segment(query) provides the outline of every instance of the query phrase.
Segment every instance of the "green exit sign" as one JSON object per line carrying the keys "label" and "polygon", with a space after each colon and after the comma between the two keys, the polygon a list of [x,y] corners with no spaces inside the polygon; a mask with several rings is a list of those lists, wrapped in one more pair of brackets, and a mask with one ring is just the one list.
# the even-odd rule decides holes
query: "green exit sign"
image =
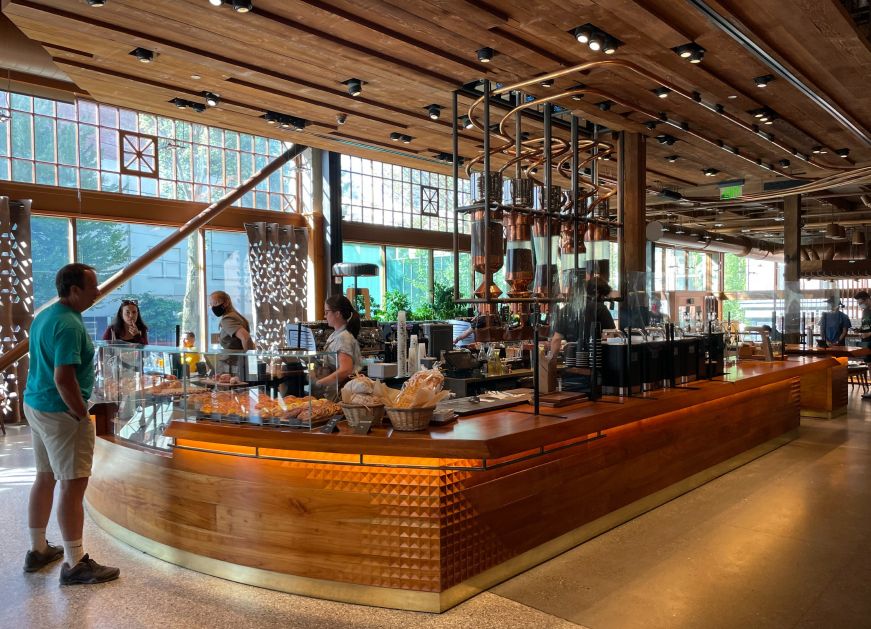
{"label": "green exit sign", "polygon": [[741,196],[743,191],[743,185],[734,185],[724,186],[720,188],[720,200],[726,200],[735,199]]}

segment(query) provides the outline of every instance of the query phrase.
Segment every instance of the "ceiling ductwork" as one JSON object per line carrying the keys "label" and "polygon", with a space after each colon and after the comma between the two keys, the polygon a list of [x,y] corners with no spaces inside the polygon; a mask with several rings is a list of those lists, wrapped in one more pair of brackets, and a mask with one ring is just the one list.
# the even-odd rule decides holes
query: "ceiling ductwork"
{"label": "ceiling ductwork", "polygon": [[678,247],[685,249],[715,253],[728,253],[739,256],[779,262],[783,262],[783,251],[782,246],[765,241],[751,238],[714,233],[702,230],[683,227],[680,234],[674,233],[671,226],[658,221],[654,221],[647,224],[646,230],[647,240],[651,242]]}

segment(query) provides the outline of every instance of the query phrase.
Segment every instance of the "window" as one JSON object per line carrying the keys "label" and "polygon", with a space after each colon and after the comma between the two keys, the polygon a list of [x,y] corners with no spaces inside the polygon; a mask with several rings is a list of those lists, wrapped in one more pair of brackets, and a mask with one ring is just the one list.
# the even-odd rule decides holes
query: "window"
{"label": "window", "polygon": [[[252,327],[252,335],[255,331],[253,297],[248,256],[248,237],[243,233],[207,230],[205,234],[205,244],[207,265],[205,295],[218,290],[226,292],[230,297],[234,307],[238,311],[247,319]],[[216,335],[219,331],[218,319],[210,311],[207,315],[207,330],[209,335],[206,345],[211,346],[217,343]]]}
{"label": "window", "polygon": [[57,296],[57,292],[55,284],[55,275],[60,268],[70,262],[69,255],[69,223],[68,219],[31,216],[31,248],[34,300],[35,310]]}
{"label": "window", "polygon": [[[277,140],[248,135],[84,100],[68,103],[0,91],[0,111],[9,105],[12,121],[0,125],[0,179],[23,182],[192,201],[213,202],[291,145]],[[295,161],[284,166],[241,199],[240,206],[286,212],[297,212],[297,165]]]}
{"label": "window", "polygon": [[[451,251],[439,250],[433,250],[433,269],[434,283],[447,286],[453,291],[454,271],[453,256]],[[460,252],[459,257],[460,280],[459,285],[460,294],[461,298],[470,298],[472,280],[469,271],[471,267],[471,254],[467,252]]]}
{"label": "window", "polygon": [[386,259],[387,263],[386,276],[387,291],[398,291],[409,297],[410,308],[414,309],[429,303],[430,299],[429,280],[429,270],[430,259],[429,250],[408,248],[386,247]]}
{"label": "window", "polygon": [[[341,169],[343,220],[355,222],[447,232],[453,232],[453,179],[446,175],[383,163],[342,154]],[[469,180],[460,179],[459,205],[469,203]],[[461,233],[469,233],[468,222],[465,216],[460,216],[459,228]]]}
{"label": "window", "polygon": [[687,254],[687,289],[694,291],[704,291],[708,289],[706,285],[706,274],[707,276],[706,261],[707,256],[704,252],[690,251]]}
{"label": "window", "polygon": [[[379,266],[379,273],[383,273],[381,255],[381,246],[375,245],[352,243],[344,243],[342,247],[342,258],[344,262],[355,263],[370,263]],[[372,310],[378,305],[382,305],[381,284],[381,275],[373,277],[357,277],[357,288],[367,288],[369,292]],[[347,289],[354,287],[354,278],[345,277],[343,281],[343,294],[347,293]]]}
{"label": "window", "polygon": [[[187,260],[188,241],[185,241],[162,256],[150,266],[146,272],[138,274],[83,314],[86,325],[94,338],[100,338],[116,314],[122,298],[137,298],[143,321],[148,327],[148,336],[150,344],[175,345],[176,325],[188,327],[187,321],[196,318],[199,307],[196,282],[188,282],[186,273],[181,270],[183,262]],[[102,221],[76,220],[77,243],[79,260],[96,268],[100,283],[104,281],[173,232],[173,228]],[[157,275],[154,270],[163,273],[168,268],[174,275]]]}

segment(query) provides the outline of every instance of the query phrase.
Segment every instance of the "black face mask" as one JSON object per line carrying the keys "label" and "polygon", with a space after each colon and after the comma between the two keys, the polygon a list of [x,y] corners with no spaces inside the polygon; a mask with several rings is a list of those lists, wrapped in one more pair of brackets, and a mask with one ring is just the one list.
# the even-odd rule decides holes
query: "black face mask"
{"label": "black face mask", "polygon": [[226,312],[226,308],[223,304],[219,304],[219,305],[212,306],[211,309],[214,314],[219,317],[223,316]]}

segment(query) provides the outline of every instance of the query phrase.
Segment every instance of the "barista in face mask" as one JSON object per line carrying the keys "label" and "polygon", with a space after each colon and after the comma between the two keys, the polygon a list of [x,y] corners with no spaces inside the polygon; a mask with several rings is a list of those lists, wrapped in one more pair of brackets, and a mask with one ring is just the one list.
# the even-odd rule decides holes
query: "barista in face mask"
{"label": "barista in face mask", "polygon": [[209,297],[211,309],[215,316],[220,317],[220,344],[224,349],[239,350],[255,349],[255,345],[250,333],[250,325],[246,318],[234,309],[230,296],[225,291],[214,291]]}

